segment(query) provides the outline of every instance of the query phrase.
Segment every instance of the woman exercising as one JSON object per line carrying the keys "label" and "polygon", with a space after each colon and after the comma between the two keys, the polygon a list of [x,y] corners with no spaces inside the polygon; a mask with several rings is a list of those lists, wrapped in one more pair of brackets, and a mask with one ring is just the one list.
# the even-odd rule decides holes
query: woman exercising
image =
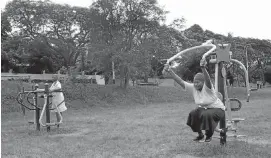
{"label": "woman exercising", "polygon": [[[63,112],[67,110],[66,104],[65,106],[64,96],[62,92],[53,92],[52,95],[53,93],[52,102],[52,107],[57,108],[57,109],[52,110],[55,112],[57,120],[57,122],[61,122],[60,121],[62,115],[62,111]],[[58,76],[59,75],[55,74],[53,76],[53,81],[54,81],[51,86],[49,90],[52,91],[61,90],[62,88],[60,81],[58,80]],[[59,110],[60,114],[58,112]],[[59,127],[59,125],[56,126]]]}
{"label": "woman exercising", "polygon": [[[193,141],[205,142],[209,142],[212,140],[212,136],[215,130],[222,133],[226,133],[226,129],[216,129],[217,125],[221,118],[225,117],[225,107],[221,100],[217,96],[210,79],[210,77],[205,67],[207,63],[205,59],[202,59],[200,62],[202,73],[197,73],[194,77],[193,83],[189,83],[185,81],[175,74],[174,71],[170,68],[169,64],[165,64],[164,71],[169,73],[177,83],[181,85],[184,89],[193,95],[194,100],[198,107],[190,112],[188,117],[187,124],[193,131],[198,133],[198,136]],[[201,130],[205,130],[206,137],[204,141],[204,135]]]}

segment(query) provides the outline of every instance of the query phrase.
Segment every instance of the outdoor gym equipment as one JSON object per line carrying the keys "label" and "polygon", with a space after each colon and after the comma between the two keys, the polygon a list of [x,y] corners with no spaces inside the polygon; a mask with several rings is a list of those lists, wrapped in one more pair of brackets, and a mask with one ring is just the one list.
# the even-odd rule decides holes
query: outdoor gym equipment
{"label": "outdoor gym equipment", "polygon": [[[213,40],[209,40],[202,44],[203,45],[193,47],[183,50],[167,60],[167,64],[171,64],[171,67],[176,67],[181,64],[175,61],[178,59],[180,59],[183,57],[181,55],[185,53],[196,49],[203,48],[210,48],[202,57],[202,59],[206,59],[210,55],[212,60],[209,62],[215,64],[215,89],[217,93],[217,94],[221,95],[221,99],[224,104],[226,108],[226,117],[221,120],[220,121],[220,128],[222,129],[227,128],[229,132],[230,131],[234,131],[236,133],[232,135],[229,135],[220,133],[220,142],[222,145],[226,144],[226,136],[240,137],[245,135],[238,135],[236,134],[237,128],[237,123],[241,121],[242,121],[246,120],[242,118],[232,118],[231,113],[233,111],[237,111],[241,109],[242,105],[241,101],[236,98],[229,98],[228,95],[227,87],[226,83],[227,77],[226,71],[225,64],[231,62],[237,63],[241,67],[245,74],[246,80],[247,102],[249,102],[250,94],[250,90],[248,77],[248,73],[245,66],[239,61],[231,58],[230,49],[231,44],[212,44]],[[231,106],[235,103],[237,106],[235,107]]]}
{"label": "outdoor gym equipment", "polygon": [[[51,131],[50,130],[50,126],[53,126],[61,124],[63,119],[57,107],[63,103],[65,101],[64,100],[56,106],[54,107],[50,107],[51,104],[49,99],[53,97],[52,93],[61,92],[63,91],[61,90],[57,90],[51,91],[49,90],[49,86],[46,82],[45,87],[45,89],[39,89],[38,86],[39,88],[38,84],[36,84],[34,90],[30,91],[24,91],[24,87],[22,91],[23,92],[19,92],[16,98],[17,101],[21,106],[24,113],[25,109],[31,110],[35,110],[34,117],[34,124],[36,124],[36,130],[40,130],[40,125],[44,127],[47,127],[47,132]],[[55,108],[58,114],[59,114],[60,118],[59,122],[50,122],[50,110],[55,110]],[[37,105],[37,103],[38,97],[43,98],[44,98],[44,104],[42,108]],[[45,114],[46,116],[46,123],[43,123],[42,121]],[[25,96],[28,96],[26,97],[27,103],[30,105],[26,105],[24,102]],[[32,100],[33,98],[33,102],[30,101],[30,96],[33,95]],[[40,115],[40,110],[42,110],[41,113]]]}

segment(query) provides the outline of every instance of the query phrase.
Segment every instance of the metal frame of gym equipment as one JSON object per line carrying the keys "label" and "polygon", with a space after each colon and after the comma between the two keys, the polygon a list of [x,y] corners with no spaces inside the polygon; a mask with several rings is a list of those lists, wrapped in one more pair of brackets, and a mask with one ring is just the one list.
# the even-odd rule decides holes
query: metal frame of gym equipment
{"label": "metal frame of gym equipment", "polygon": [[[34,110],[34,122],[32,123],[36,124],[36,130],[40,131],[40,125],[47,128],[47,132],[51,131],[50,130],[50,126],[53,126],[61,124],[63,119],[57,107],[63,103],[65,101],[64,100],[55,107],[53,108],[50,107],[52,103],[50,103],[50,98],[54,97],[53,96],[52,93],[60,92],[64,92],[61,90],[51,91],[50,92],[48,83],[45,83],[45,89],[39,89],[39,85],[37,83],[32,91],[24,91],[24,87],[22,91],[23,92],[19,92],[16,98],[17,101],[21,106],[24,113],[25,109],[32,110]],[[60,118],[59,122],[50,122],[50,110],[54,110],[55,108],[58,114],[59,114]],[[37,105],[38,97],[43,98],[44,98],[44,104],[42,108]],[[26,99],[27,101],[30,106],[23,103],[23,99],[22,95],[26,95],[27,96]],[[32,95],[34,94],[33,98],[33,102],[29,101],[31,93]],[[43,123],[42,121],[45,114],[46,116],[46,123]],[[40,115],[40,110],[42,110],[41,114]]]}
{"label": "metal frame of gym equipment", "polygon": [[[212,48],[206,52],[202,57],[202,59],[206,58],[207,56],[211,56],[211,60],[210,62],[215,64],[215,89],[218,95],[222,95],[222,99],[221,99],[224,104],[226,108],[225,116],[226,117],[221,120],[220,121],[220,129],[227,128],[229,132],[230,131],[234,131],[236,133],[233,135],[229,135],[220,133],[220,143],[221,145],[225,145],[227,136],[240,137],[245,135],[238,135],[236,134],[237,128],[237,123],[241,121],[242,121],[246,120],[242,118],[232,118],[231,113],[233,111],[239,111],[242,105],[241,101],[236,98],[228,98],[228,94],[226,80],[227,80],[225,64],[230,63],[228,62],[233,62],[237,63],[241,67],[245,74],[246,80],[247,102],[249,102],[250,94],[250,90],[248,77],[248,73],[244,65],[239,61],[231,58],[230,49],[231,44],[213,44],[213,40],[209,40],[207,41],[201,45],[193,47],[183,50],[167,60],[167,64],[172,63],[173,67],[177,67],[180,63],[173,62],[175,61],[174,60],[182,57],[180,56],[185,53],[196,49],[203,48]],[[238,108],[232,108],[230,104],[230,102],[232,102],[235,101],[239,104]],[[227,119],[225,118],[228,117]]]}

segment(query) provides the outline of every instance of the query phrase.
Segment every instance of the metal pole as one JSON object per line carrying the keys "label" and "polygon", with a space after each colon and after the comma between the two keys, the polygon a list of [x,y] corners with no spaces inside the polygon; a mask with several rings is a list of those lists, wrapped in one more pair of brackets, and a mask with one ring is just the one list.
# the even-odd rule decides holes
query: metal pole
{"label": "metal pole", "polygon": [[[50,124],[50,116],[49,101],[49,87],[48,83],[45,83],[45,94],[47,97],[46,113],[46,123]],[[51,131],[50,130],[50,126],[47,126],[47,132]]]}
{"label": "metal pole", "polygon": [[[33,124],[36,124],[37,120],[36,122],[36,107],[35,110],[33,112],[33,117],[34,115],[33,120]],[[37,105],[36,99],[37,101],[36,94],[35,92],[34,95],[34,99],[33,97],[34,105]],[[34,85],[33,87],[32,85],[32,91],[35,91],[36,90]],[[31,123],[32,123],[32,121],[28,122]]]}
{"label": "metal pole", "polygon": [[249,74],[249,69],[248,58],[247,47],[250,47],[248,46],[252,47],[252,44],[256,44],[254,43],[250,43],[245,45],[238,43],[237,42],[238,45],[244,48],[245,54],[246,58],[245,56],[246,60],[246,68]]}
{"label": "metal pole", "polygon": [[[222,73],[222,68],[224,67],[223,62],[219,62],[221,63],[218,63],[218,79],[217,77],[218,83],[218,92],[220,92],[221,93],[223,97],[222,101],[225,106],[225,96],[224,81],[223,83],[224,79]],[[226,116],[220,120],[220,129],[222,129],[226,128]],[[220,133],[220,138],[221,136],[220,143],[221,145],[225,145],[226,143],[226,134],[224,134]]]}
{"label": "metal pole", "polygon": [[219,66],[217,62],[215,65],[215,91],[218,92],[218,74]]}
{"label": "metal pole", "polygon": [[[36,130],[40,131],[40,123],[39,122],[40,112],[39,108],[36,107],[35,112],[35,116]],[[38,105],[38,93],[35,93],[35,105],[38,106],[37,103]],[[35,86],[35,90],[37,90],[39,86],[37,83]]]}

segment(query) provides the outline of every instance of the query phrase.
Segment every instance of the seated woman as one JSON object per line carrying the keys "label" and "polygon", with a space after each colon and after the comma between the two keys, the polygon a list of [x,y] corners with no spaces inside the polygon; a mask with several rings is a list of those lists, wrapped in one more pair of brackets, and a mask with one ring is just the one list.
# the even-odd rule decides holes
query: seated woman
{"label": "seated woman", "polygon": [[[207,63],[205,59],[202,59],[200,63],[201,68],[203,73],[197,73],[194,77],[193,83],[189,83],[183,80],[177,75],[173,71],[167,63],[165,66],[164,71],[169,73],[177,83],[181,85],[184,89],[192,94],[195,102],[199,106],[190,112],[187,121],[187,125],[191,127],[192,131],[198,133],[198,136],[193,141],[208,142],[212,141],[212,136],[215,130],[219,132],[225,133],[227,129],[216,129],[217,125],[221,118],[225,117],[225,107],[221,100],[217,96],[212,84],[210,80],[210,77],[205,67]],[[204,134],[203,136],[202,130],[205,130],[206,137],[204,141]]]}

